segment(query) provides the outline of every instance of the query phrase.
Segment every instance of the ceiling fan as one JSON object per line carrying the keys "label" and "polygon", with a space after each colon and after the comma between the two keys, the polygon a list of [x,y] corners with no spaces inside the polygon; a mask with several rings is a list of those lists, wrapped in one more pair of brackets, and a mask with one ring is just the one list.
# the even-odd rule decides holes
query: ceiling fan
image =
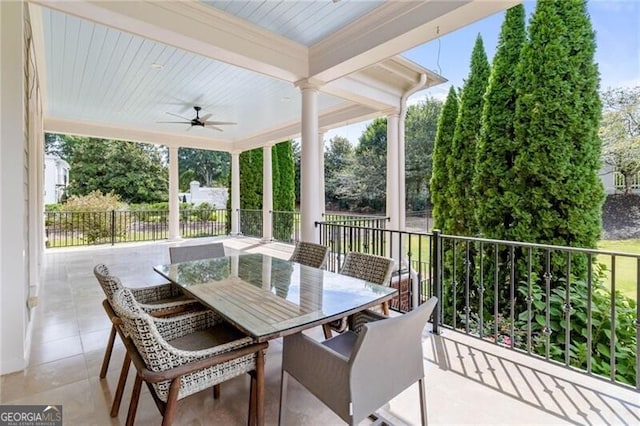
{"label": "ceiling fan", "polygon": [[184,117],[180,115],[169,112],[167,114],[180,118],[185,121],[163,121],[157,123],[180,124],[187,124],[191,125],[186,129],[189,130],[194,126],[197,126],[210,128],[219,131],[223,132],[223,129],[216,126],[225,125],[233,125],[238,123],[233,122],[213,121],[208,120],[212,114],[207,114],[201,117],[198,115],[202,108],[199,106],[195,106],[193,107],[196,112],[196,116],[191,119]]}

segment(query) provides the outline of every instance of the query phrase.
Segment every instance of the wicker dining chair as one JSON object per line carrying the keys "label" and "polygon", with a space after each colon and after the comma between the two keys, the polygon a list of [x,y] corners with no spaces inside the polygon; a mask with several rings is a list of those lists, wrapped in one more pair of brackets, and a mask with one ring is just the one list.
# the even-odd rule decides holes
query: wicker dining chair
{"label": "wicker dining chair", "polygon": [[162,425],[171,425],[179,400],[230,379],[248,373],[251,377],[251,388],[249,402],[249,423],[264,424],[264,353],[268,343],[254,343],[253,339],[231,326],[212,311],[189,312],[185,314],[168,318],[155,318],[143,311],[129,289],[121,289],[114,294],[112,304],[116,315],[120,318],[127,352],[137,371],[136,380],[132,392],[126,424],[134,424],[142,383],[146,382],[159,410],[163,417]]}
{"label": "wicker dining chair", "polygon": [[[342,267],[338,273],[360,279],[381,285],[389,285],[391,275],[393,271],[395,264],[394,260],[390,258],[376,255],[356,252],[350,252],[346,254]],[[330,338],[333,330],[338,332],[342,332],[346,330],[348,324],[346,317],[324,325],[323,327],[325,338]],[[384,302],[379,309],[383,315],[388,316],[389,312],[388,303]]]}
{"label": "wicker dining chair", "polygon": [[329,247],[319,244],[308,242],[299,241],[296,245],[292,254],[289,260],[295,262],[308,266],[318,268],[325,268],[329,253]]}
{"label": "wicker dining chair", "polygon": [[190,245],[169,247],[170,263],[176,263],[199,260],[222,257],[226,255],[223,243],[207,243],[209,244]]}
{"label": "wicker dining chair", "polygon": [[[140,305],[144,311],[155,316],[166,316],[180,313],[187,310],[204,309],[195,299],[190,298],[184,294],[181,288],[171,283],[138,288],[130,288],[134,298]],[[103,264],[99,264],[94,267],[93,272],[106,296],[107,301],[111,302],[112,297],[116,292],[124,287],[118,277],[111,275],[107,266]],[[110,335],[107,344],[100,373],[100,379],[105,378],[109,365],[115,339],[117,332],[115,324],[112,324]]]}

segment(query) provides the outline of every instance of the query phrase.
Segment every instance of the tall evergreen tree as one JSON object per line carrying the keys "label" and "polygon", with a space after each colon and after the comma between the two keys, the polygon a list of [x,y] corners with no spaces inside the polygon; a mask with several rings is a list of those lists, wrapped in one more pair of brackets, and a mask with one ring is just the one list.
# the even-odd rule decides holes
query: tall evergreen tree
{"label": "tall evergreen tree", "polygon": [[262,195],[263,187],[262,178],[263,172],[262,168],[263,156],[262,148],[258,148],[240,153],[240,208],[252,210],[255,209],[262,209]]}
{"label": "tall evergreen tree", "polygon": [[274,210],[283,211],[294,211],[295,207],[295,175],[293,153],[293,142],[289,140],[279,143],[274,146],[277,155],[279,179],[278,186],[278,196],[275,198],[275,189],[276,183],[274,180]]}
{"label": "tall evergreen tree", "polygon": [[583,0],[550,0],[538,2],[529,27],[530,39],[525,45],[518,71],[518,96],[515,118],[517,153],[514,164],[517,179],[514,183],[521,193],[519,204],[514,210],[517,222],[513,235],[522,241],[583,247],[595,247],[601,231],[601,208],[605,193],[598,175],[600,164],[600,141],[597,135],[601,110],[598,92],[599,80],[597,66],[594,61],[595,37]]}
{"label": "tall evergreen tree", "polygon": [[448,194],[450,206],[450,214],[445,221],[444,232],[458,235],[474,235],[476,231],[474,212],[476,204],[472,184],[476,158],[476,144],[480,132],[483,104],[483,99],[487,86],[490,73],[490,68],[484,48],[481,34],[478,34],[472,53],[470,74],[463,88],[452,146],[447,163],[449,184],[448,189]]}
{"label": "tall evergreen tree", "polygon": [[525,14],[523,5],[517,5],[506,12],[492,65],[490,78],[484,101],[481,130],[476,150],[476,166],[473,183],[473,190],[478,198],[475,210],[475,214],[478,230],[484,237],[510,240],[516,237],[511,233],[513,222],[513,208],[520,194],[519,189],[513,185],[515,179],[513,167],[517,149],[515,144],[514,115],[516,104],[516,71],[523,45],[526,41]]}
{"label": "tall evergreen tree", "polygon": [[458,97],[455,88],[451,86],[439,118],[432,159],[432,175],[430,181],[430,192],[432,211],[432,215],[434,219],[434,228],[442,230],[444,225],[445,220],[450,214],[450,210],[447,193],[448,177],[447,159],[450,154],[458,111]]}

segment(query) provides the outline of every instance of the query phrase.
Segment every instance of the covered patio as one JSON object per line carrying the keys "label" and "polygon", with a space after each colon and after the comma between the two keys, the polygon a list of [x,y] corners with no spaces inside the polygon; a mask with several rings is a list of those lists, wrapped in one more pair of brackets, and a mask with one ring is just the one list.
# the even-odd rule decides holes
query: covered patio
{"label": "covered patio", "polygon": [[[0,404],[62,404],[66,424],[124,424],[134,373],[131,371],[119,417],[111,420],[109,411],[124,354],[123,344],[117,343],[106,380],[99,380],[98,374],[111,324],[100,306],[104,295],[92,273],[94,264],[105,263],[128,285],[162,283],[162,278],[151,269],[154,265],[168,262],[168,247],[175,243],[164,242],[102,247],[48,250],[44,257],[43,284],[39,306],[34,315],[30,363],[24,371],[2,376],[0,380]],[[423,341],[429,424],[634,424],[640,421],[640,402],[636,392],[592,378],[450,331],[435,336],[425,329]],[[215,401],[211,391],[203,391],[180,402],[174,424],[245,424],[247,412],[248,378],[239,377],[223,384],[221,398]],[[341,420],[294,380],[289,380],[288,425],[341,424]],[[266,358],[266,424],[277,424],[282,346],[278,339],[270,343]],[[414,385],[378,412],[395,425],[419,424],[418,389]],[[264,243],[255,238],[220,238],[229,253],[239,250],[264,253],[275,257],[288,258],[293,246],[279,243]],[[136,425],[157,425],[161,418],[146,388],[141,396]],[[310,331],[313,336],[321,338],[320,328]],[[205,240],[197,239],[185,243],[202,244]]]}
{"label": "covered patio", "polygon": [[[256,2],[198,1],[65,1],[31,0],[0,3],[2,54],[2,189],[1,196],[2,277],[0,374],[24,369],[28,356],[32,309],[38,300],[44,249],[43,198],[44,132],[165,145],[169,152],[169,239],[179,239],[178,194],[178,147],[225,151],[231,153],[231,209],[236,212],[240,207],[239,155],[245,150],[264,149],[263,229],[271,229],[272,192],[271,147],[282,140],[301,137],[301,241],[316,241],[314,226],[324,213],[323,135],[327,130],[381,116],[387,116],[387,213],[390,229],[404,229],[404,119],[409,95],[442,82],[446,79],[401,56],[403,52],[516,4],[518,0],[441,2],[370,1]],[[195,119],[194,107],[201,107],[201,119],[232,124],[204,125]],[[238,234],[237,215],[232,215],[231,234]]]}

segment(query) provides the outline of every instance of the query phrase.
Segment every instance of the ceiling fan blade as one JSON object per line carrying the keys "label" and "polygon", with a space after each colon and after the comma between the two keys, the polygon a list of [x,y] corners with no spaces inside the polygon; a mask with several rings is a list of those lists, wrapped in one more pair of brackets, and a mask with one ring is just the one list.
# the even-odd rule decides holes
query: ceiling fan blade
{"label": "ceiling fan blade", "polygon": [[204,121],[205,125],[233,125],[238,124],[235,122],[231,122],[213,121]]}
{"label": "ceiling fan blade", "polygon": [[180,118],[189,122],[191,121],[191,119],[184,117],[180,115],[169,112],[166,112],[166,114]]}
{"label": "ceiling fan blade", "polygon": [[173,124],[189,124],[192,122],[188,121],[159,121],[155,123]]}
{"label": "ceiling fan blade", "polygon": [[215,126],[209,125],[207,125],[207,128],[219,131],[219,132],[223,132],[224,130],[221,128]]}
{"label": "ceiling fan blade", "polygon": [[205,121],[213,115],[210,113],[207,114],[199,118],[203,122],[207,122]]}

